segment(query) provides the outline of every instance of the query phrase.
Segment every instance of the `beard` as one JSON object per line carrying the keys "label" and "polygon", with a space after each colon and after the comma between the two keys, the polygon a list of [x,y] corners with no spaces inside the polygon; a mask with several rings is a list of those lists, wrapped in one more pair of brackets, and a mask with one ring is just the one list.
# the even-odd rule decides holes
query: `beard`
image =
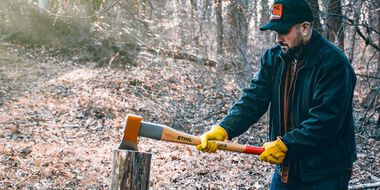
{"label": "beard", "polygon": [[283,50],[284,54],[290,56],[294,56],[298,55],[303,51],[304,47],[304,41],[302,37],[300,32],[299,31],[297,39],[295,41],[294,45],[291,47],[288,46],[290,45],[286,45],[286,49],[283,48]]}
{"label": "beard", "polygon": [[298,55],[303,51],[304,47],[303,39],[301,39],[301,41],[293,47],[288,49],[287,53],[284,54],[292,55],[293,56]]}

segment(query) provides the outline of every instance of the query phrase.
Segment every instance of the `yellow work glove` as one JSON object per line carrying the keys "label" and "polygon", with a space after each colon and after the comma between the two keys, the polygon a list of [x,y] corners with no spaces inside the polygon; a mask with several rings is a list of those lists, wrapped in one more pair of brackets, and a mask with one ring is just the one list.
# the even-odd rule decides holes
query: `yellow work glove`
{"label": "yellow work glove", "polygon": [[265,150],[264,151],[259,157],[260,160],[263,161],[268,162],[272,164],[281,164],[283,161],[286,155],[287,150],[288,150],[286,146],[278,136],[277,140],[269,142],[264,143],[264,145],[262,146]]}
{"label": "yellow work glove", "polygon": [[218,147],[216,143],[217,142],[209,141],[210,140],[224,141],[228,139],[228,135],[225,129],[217,125],[216,125],[212,127],[211,130],[205,133],[201,136],[201,144],[196,147],[199,150],[205,152],[211,153],[215,153],[218,148]]}

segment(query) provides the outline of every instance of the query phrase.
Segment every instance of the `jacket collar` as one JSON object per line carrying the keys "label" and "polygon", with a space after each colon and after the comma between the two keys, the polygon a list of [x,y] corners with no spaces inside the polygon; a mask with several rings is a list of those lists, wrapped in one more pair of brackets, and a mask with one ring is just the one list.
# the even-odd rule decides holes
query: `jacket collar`
{"label": "jacket collar", "polygon": [[308,44],[305,45],[304,51],[303,54],[302,52],[305,65],[305,67],[313,67],[318,62],[319,58],[319,53],[318,53],[320,50],[322,41],[322,37],[317,31],[313,30],[311,38]]}
{"label": "jacket collar", "polygon": [[[322,37],[317,31],[313,30],[312,35],[310,41],[305,45],[302,55],[301,53],[302,58],[304,61],[304,66],[307,67],[312,67],[318,62],[319,58],[319,53],[318,53],[321,46],[322,40],[323,42]],[[288,57],[290,56],[285,55],[282,50],[280,46],[281,45],[277,45],[272,49],[275,56],[283,58],[284,60],[288,59],[292,59]]]}

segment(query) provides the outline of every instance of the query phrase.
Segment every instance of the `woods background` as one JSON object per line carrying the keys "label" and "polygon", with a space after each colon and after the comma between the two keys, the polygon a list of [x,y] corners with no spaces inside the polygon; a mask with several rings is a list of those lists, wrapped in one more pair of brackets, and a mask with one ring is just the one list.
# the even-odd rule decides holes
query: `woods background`
{"label": "woods background", "polygon": [[[248,85],[259,64],[260,56],[266,48],[273,46],[275,42],[275,33],[261,32],[257,29],[269,20],[270,6],[274,1],[260,0],[255,1],[243,0],[64,0],[59,1],[39,0],[0,0],[0,39],[4,45],[2,51],[14,52],[13,56],[25,56],[22,61],[13,58],[3,59],[0,66],[1,76],[0,99],[1,156],[0,187],[5,189],[26,187],[35,188],[53,187],[64,188],[76,187],[99,188],[109,188],[110,154],[121,134],[120,124],[127,112],[143,115],[145,120],[166,124],[174,128],[194,134],[201,134],[225,115],[231,105],[239,96],[241,89]],[[359,159],[350,185],[380,182],[379,146],[374,146],[380,139],[380,2],[376,0],[308,0],[315,17],[315,29],[343,50],[351,62],[358,78],[354,100]],[[269,165],[259,164],[250,157],[222,153],[218,156],[209,156],[181,146],[178,151],[185,150],[190,153],[181,156],[171,152],[179,147],[162,143],[164,148],[151,149],[158,143],[144,139],[145,144],[143,150],[155,152],[159,155],[153,163],[151,188],[155,189],[164,188],[219,188],[235,189],[266,188],[269,182],[271,170]],[[36,130],[42,133],[62,126],[65,134],[79,133],[73,143],[78,145],[74,150],[93,145],[86,144],[89,131],[95,131],[94,141],[104,145],[104,155],[95,162],[90,153],[83,162],[88,164],[92,172],[88,173],[89,168],[75,170],[76,166],[73,160],[58,164],[60,170],[40,171],[45,162],[47,168],[58,165],[48,162],[46,157],[39,159],[32,155],[40,150],[44,155],[49,148],[37,146],[50,141],[45,138],[39,142]],[[237,168],[244,172],[244,179],[239,175],[226,176],[214,169],[203,169],[202,159],[211,160],[216,158],[238,164]],[[266,116],[236,142],[259,145],[266,140]],[[35,78],[24,79],[19,73],[32,76],[43,76],[51,81],[43,86],[34,83]],[[65,99],[65,102],[52,102],[55,106],[46,106],[43,98],[34,100],[35,105],[25,106],[31,104],[31,97],[48,96],[56,101]],[[74,147],[63,138],[52,132],[58,139],[54,143]],[[245,166],[241,168],[245,161],[258,166],[258,170]],[[39,67],[41,63],[59,65],[54,69],[45,65]],[[21,167],[32,163],[35,168],[27,169]],[[31,63],[19,66],[26,58]],[[187,170],[189,175],[181,174],[178,170]],[[80,159],[82,154],[70,152]],[[197,171],[188,171],[191,164]],[[177,166],[168,165],[168,159]],[[47,175],[56,175],[47,180]],[[25,110],[36,110],[32,114]],[[21,96],[28,99],[20,101]],[[96,146],[90,150],[96,152]],[[63,150],[57,150],[53,155]],[[220,186],[218,180],[223,182]]]}

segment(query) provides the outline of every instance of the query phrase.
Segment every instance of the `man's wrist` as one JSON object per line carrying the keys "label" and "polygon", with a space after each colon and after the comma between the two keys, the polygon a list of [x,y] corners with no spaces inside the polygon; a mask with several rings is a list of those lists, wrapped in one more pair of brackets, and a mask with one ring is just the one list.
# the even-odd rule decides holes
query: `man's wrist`
{"label": "man's wrist", "polygon": [[232,132],[228,127],[227,127],[220,124],[219,125],[220,127],[224,129],[227,135],[227,139],[230,140],[232,139],[232,134],[231,136]]}
{"label": "man's wrist", "polygon": [[280,139],[284,144],[284,145],[288,147],[288,141],[285,139],[287,138],[279,137]]}

